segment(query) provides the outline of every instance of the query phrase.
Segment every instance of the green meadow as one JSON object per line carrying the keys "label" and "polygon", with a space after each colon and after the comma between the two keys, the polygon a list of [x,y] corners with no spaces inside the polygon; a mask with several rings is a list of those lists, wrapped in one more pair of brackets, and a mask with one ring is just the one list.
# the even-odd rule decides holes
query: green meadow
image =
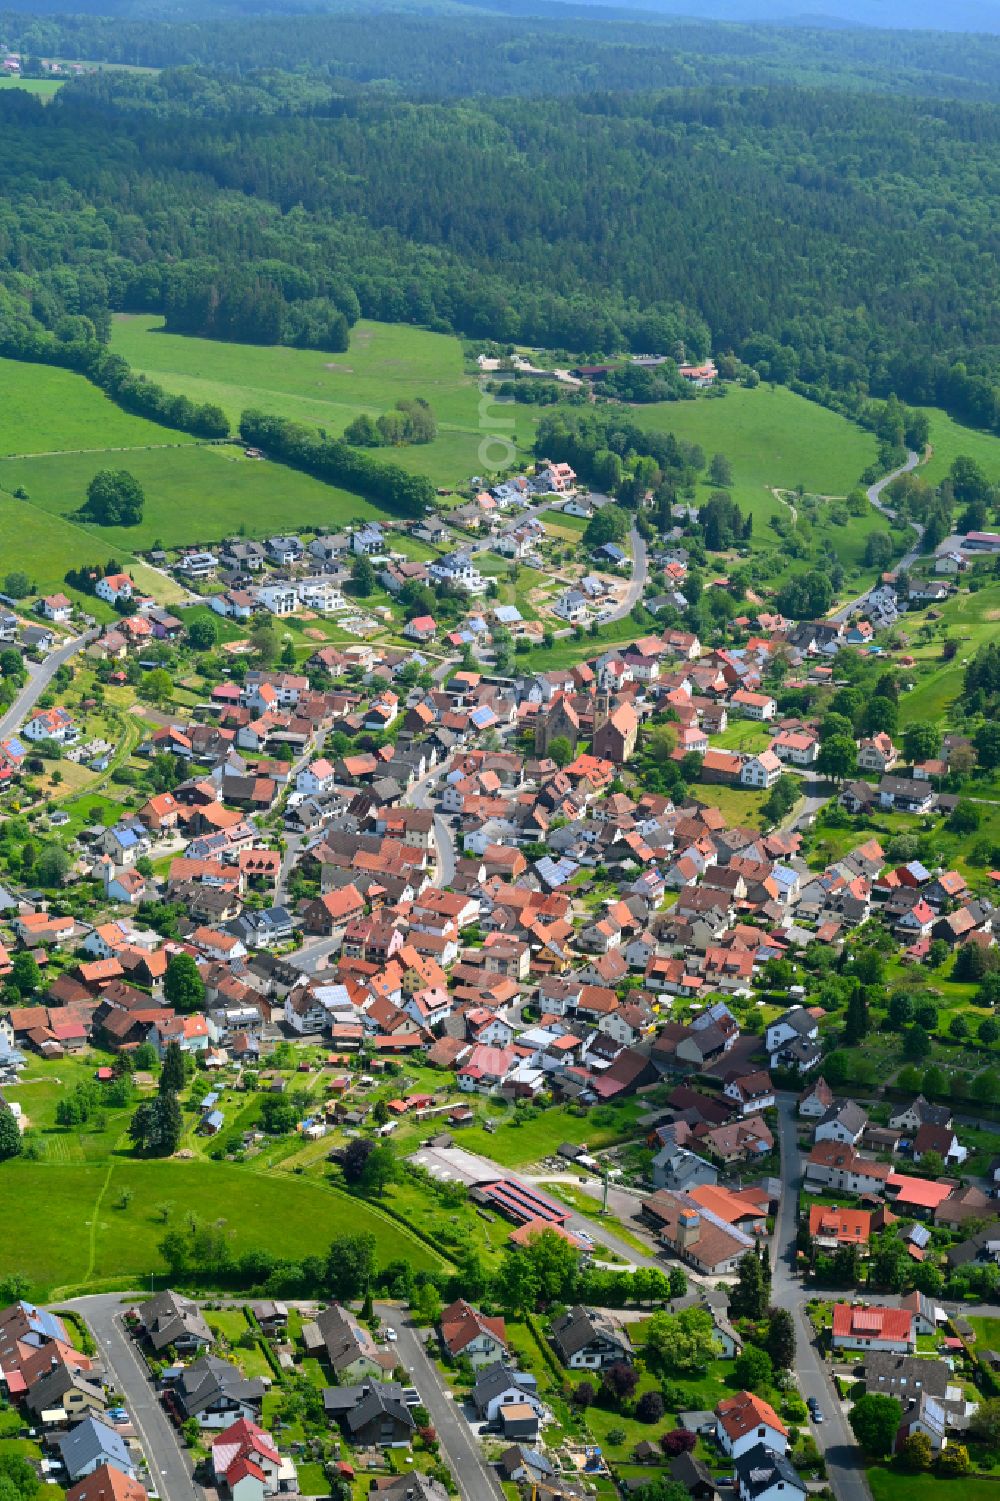
{"label": "green meadow", "polygon": [[45,101],[50,100],[67,80],[63,79],[10,77],[4,76],[0,81],[0,88],[18,88],[35,95]]}
{"label": "green meadow", "polygon": [[55,367],[0,358],[0,457],[50,453],[86,449],[98,450],[172,444],[191,444],[194,440],[185,434],[124,411],[81,375]]}
{"label": "green meadow", "polygon": [[[406,325],[360,321],[351,332],[349,350],[332,356],[324,351],[233,344],[165,333],[159,317],[120,315],[113,321],[112,348],[168,390],[220,405],[236,427],[241,411],[250,406],[325,429],[336,436],[361,412],[375,416],[392,408],[398,399],[422,396],[431,403],[439,433],[432,444],[394,449],[390,457],[412,471],[427,475],[440,487],[464,486],[478,469],[501,466],[496,456],[483,458],[479,452],[482,435],[498,429],[482,426],[477,379],[466,371],[459,339]],[[509,406],[499,413],[516,424],[516,437],[525,454],[533,442],[537,419],[535,409]]]}
{"label": "green meadow", "polygon": [[1000,437],[963,425],[937,408],[923,408],[930,421],[930,441],[932,456],[920,473],[930,482],[937,483],[943,480],[955,458],[961,456],[972,458],[980,464],[994,484],[1000,483]]}
{"label": "green meadow", "polygon": [[[247,535],[262,536],[279,530],[341,527],[349,521],[384,514],[369,502],[283,466],[244,459],[238,448],[186,444],[180,447],[135,449],[125,453],[63,453],[33,458],[0,460],[0,538],[6,554],[19,561],[43,589],[61,583],[68,566],[152,547],[209,544],[244,528]],[[108,464],[130,470],[144,487],[146,501],[143,521],[135,527],[99,527],[74,520],[93,474]],[[17,488],[27,492],[27,501],[13,498]]]}
{"label": "green meadow", "polygon": [[51,1296],[58,1290],[124,1284],[165,1269],[158,1247],[174,1215],[193,1213],[205,1221],[222,1222],[236,1252],[260,1246],[288,1259],[323,1254],[348,1221],[353,1231],[372,1230],[378,1237],[380,1260],[406,1259],[415,1270],[439,1265],[437,1258],[404,1227],[363,1202],[339,1193],[313,1178],[255,1171],[248,1166],[212,1162],[142,1161],[115,1154],[107,1162],[63,1165],[16,1160],[3,1165],[4,1200],[17,1211],[5,1216],[4,1234],[0,1239],[0,1274],[21,1270],[30,1277],[35,1296]]}
{"label": "green meadow", "polygon": [[784,388],[761,385],[756,388],[729,387],[724,398],[652,404],[631,409],[637,422],[656,431],[671,431],[679,438],[700,444],[709,458],[716,451],[724,452],[732,463],[736,489],[794,488],[801,483],[811,494],[844,495],[857,484],[861,473],[876,457],[875,439],[854,424]]}

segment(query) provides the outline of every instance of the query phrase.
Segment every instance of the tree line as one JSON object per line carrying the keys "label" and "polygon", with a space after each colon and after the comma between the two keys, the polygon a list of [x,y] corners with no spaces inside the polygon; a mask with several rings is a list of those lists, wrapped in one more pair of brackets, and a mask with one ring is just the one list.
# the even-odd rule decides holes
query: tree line
{"label": "tree line", "polygon": [[[912,404],[937,401],[982,426],[1000,428],[993,289],[997,280],[988,188],[1000,127],[995,104],[940,102],[930,119],[922,101],[785,86],[580,94],[568,99],[484,100],[428,104],[272,74],[237,80],[189,69],[160,75],[96,74],[65,87],[48,106],[15,89],[0,97],[0,120],[9,144],[9,191],[0,207],[0,324],[76,342],[83,324],[103,340],[112,309],[163,312],[179,330],[340,347],[356,315],[601,357],[628,349],[689,358],[731,349],[761,375],[849,409],[894,392]],[[943,200],[948,202],[948,235],[935,231]]]}

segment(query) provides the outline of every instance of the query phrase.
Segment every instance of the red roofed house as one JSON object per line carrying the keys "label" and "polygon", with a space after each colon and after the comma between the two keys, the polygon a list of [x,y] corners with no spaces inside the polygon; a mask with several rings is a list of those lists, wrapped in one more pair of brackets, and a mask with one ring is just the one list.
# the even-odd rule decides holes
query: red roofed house
{"label": "red roofed house", "polygon": [[403,635],[410,639],[420,642],[425,642],[433,639],[437,630],[437,626],[433,616],[426,614],[414,618],[407,622],[403,630]]}
{"label": "red roofed house", "polygon": [[869,1211],[856,1210],[838,1206],[827,1206],[814,1204],[809,1207],[809,1234],[816,1246],[827,1251],[843,1245],[867,1246],[870,1238],[872,1216]]}
{"label": "red roofed house", "polygon": [[141,1484],[110,1464],[102,1464],[82,1479],[66,1493],[67,1501],[147,1501],[147,1493]]}
{"label": "red roofed house", "polygon": [[[283,1462],[269,1434],[251,1421],[240,1419],[222,1432],[214,1441],[212,1447],[212,1461],[217,1487],[223,1482],[237,1501],[255,1501],[256,1497],[275,1494],[279,1488],[279,1478],[283,1480]],[[248,1478],[254,1481],[253,1485],[244,1484]]]}
{"label": "red roofed house", "polygon": [[916,1346],[913,1313],[905,1309],[840,1303],[835,1305],[833,1316],[832,1341],[834,1349],[865,1351],[881,1351],[904,1354],[914,1353]]}
{"label": "red roofed house", "polygon": [[715,1410],[717,1422],[716,1437],[724,1452],[734,1459],[761,1443],[774,1453],[785,1454],[788,1446],[788,1431],[770,1403],[750,1392],[744,1391],[720,1401]]}
{"label": "red roofed house", "polygon": [[459,1299],[441,1312],[440,1333],[442,1344],[452,1358],[467,1357],[473,1366],[488,1365],[504,1358],[506,1351],[506,1330],[503,1318],[485,1316],[464,1300]]}

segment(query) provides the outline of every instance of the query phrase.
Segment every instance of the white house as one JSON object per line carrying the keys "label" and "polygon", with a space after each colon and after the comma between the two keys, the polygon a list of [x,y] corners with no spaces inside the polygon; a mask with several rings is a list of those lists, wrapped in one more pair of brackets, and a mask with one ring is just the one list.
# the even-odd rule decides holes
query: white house
{"label": "white house", "polygon": [[381,555],[386,549],[386,540],[382,528],[377,522],[370,522],[355,530],[352,537],[352,548],[355,555],[371,557]]}
{"label": "white house", "polygon": [[807,1495],[807,1488],[786,1454],[773,1452],[761,1441],[740,1456],[734,1464],[735,1492],[740,1501],[799,1501]]}
{"label": "white house", "polygon": [[447,583],[452,584],[470,594],[478,594],[485,591],[487,584],[467,553],[455,552],[446,555],[431,563],[428,572],[432,583]]}
{"label": "white house", "polygon": [[106,576],[98,581],[95,590],[96,596],[113,605],[120,599],[130,600],[135,592],[133,582],[127,574],[119,573]]}
{"label": "white house", "polygon": [[334,767],[327,759],[321,758],[302,769],[296,777],[296,791],[308,796],[324,795],[333,786],[335,777]]}
{"label": "white house", "polygon": [[214,612],[226,618],[232,618],[240,620],[250,620],[256,607],[255,597],[246,591],[233,589],[211,596],[208,603]]}
{"label": "white house", "polygon": [[209,577],[218,569],[219,560],[212,552],[187,552],[180,560],[177,566],[179,571],[191,578],[202,579]]}
{"label": "white house", "polygon": [[52,595],[44,596],[39,602],[40,611],[45,618],[53,622],[62,623],[69,621],[72,613],[72,602],[63,593],[57,593]]}
{"label": "white house", "polygon": [[272,583],[260,587],[258,591],[258,599],[273,615],[280,617],[293,614],[298,607],[298,596],[295,586],[291,584]]}
{"label": "white house", "polygon": [[837,1303],[833,1311],[832,1338],[833,1348],[860,1351],[888,1351],[902,1354],[913,1353],[916,1347],[913,1312],[902,1308],[890,1308],[874,1305]]}
{"label": "white house", "polygon": [[799,766],[812,766],[818,757],[819,745],[817,736],[810,731],[793,731],[788,730],[779,732],[772,742],[770,749],[784,763]]}
{"label": "white house", "polygon": [[848,1100],[842,1103],[836,1103],[829,1108],[815,1128],[814,1137],[815,1142],[829,1141],[854,1146],[860,1139],[867,1125],[867,1114],[856,1102]]}
{"label": "white house", "polygon": [[771,1067],[777,1066],[778,1056],[787,1045],[798,1040],[816,1041],[819,1031],[818,1022],[808,1009],[800,1006],[792,1008],[768,1025],[765,1035],[765,1048],[768,1053]]}
{"label": "white house", "polygon": [[75,743],[79,739],[80,731],[69,712],[64,707],[54,707],[36,713],[23,727],[21,734],[25,739],[35,742],[49,739],[64,745]]}
{"label": "white house", "polygon": [[768,790],[778,781],[782,773],[782,764],[772,749],[767,749],[757,754],[748,756],[744,759],[740,773],[740,785]]}
{"label": "white house", "polygon": [[295,587],[299,600],[304,607],[322,614],[328,614],[347,609],[348,603],[340,589],[331,580],[321,577],[308,577],[297,581]]}
{"label": "white house", "polygon": [[774,1453],[785,1454],[788,1446],[788,1430],[769,1402],[749,1391],[743,1391],[719,1402],[716,1408],[716,1438],[723,1452],[734,1459],[762,1444]]}
{"label": "white house", "polygon": [[572,624],[582,623],[589,617],[588,601],[585,595],[578,590],[570,588],[563,591],[552,605],[553,613]]}
{"label": "white house", "polygon": [[763,694],[739,688],[730,698],[730,706],[744,717],[761,722],[773,719],[777,711],[777,704],[774,698],[767,694]]}

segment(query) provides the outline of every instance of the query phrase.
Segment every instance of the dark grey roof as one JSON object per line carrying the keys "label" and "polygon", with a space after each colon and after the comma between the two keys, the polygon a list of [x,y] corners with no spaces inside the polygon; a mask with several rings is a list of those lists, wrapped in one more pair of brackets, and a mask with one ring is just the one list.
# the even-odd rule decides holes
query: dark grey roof
{"label": "dark grey roof", "polygon": [[212,1342],[211,1331],[195,1302],[171,1290],[164,1290],[139,1306],[138,1313],[154,1348],[159,1351],[181,1339],[195,1339],[201,1343],[208,1344]]}
{"label": "dark grey roof", "polygon": [[942,1360],[884,1352],[873,1352],[866,1355],[864,1362],[864,1381],[869,1392],[893,1395],[905,1401],[924,1391],[933,1396],[944,1397],[949,1379],[949,1369]]}
{"label": "dark grey roof", "polygon": [[413,1418],[405,1402],[403,1387],[398,1383],[373,1381],[351,1386],[325,1389],[323,1393],[324,1408],[331,1417],[343,1420],[351,1433],[358,1432],[374,1419],[385,1415],[412,1430],[415,1426]]}
{"label": "dark grey roof", "polygon": [[204,1356],[182,1371],[174,1387],[181,1405],[188,1416],[196,1415],[222,1398],[253,1406],[261,1402],[266,1390],[264,1382],[258,1378],[248,1379],[234,1366],[214,1356]]}
{"label": "dark grey roof", "polygon": [[520,1371],[508,1366],[501,1360],[481,1369],[477,1377],[473,1393],[473,1399],[476,1407],[482,1409],[493,1399],[509,1387],[515,1387],[528,1396],[537,1398],[537,1381],[533,1374]]}
{"label": "dark grey roof", "polygon": [[619,1343],[626,1354],[630,1351],[630,1342],[623,1328],[610,1316],[602,1312],[589,1310],[578,1304],[552,1322],[552,1338],[559,1354],[566,1361],[596,1339],[607,1339]]}
{"label": "dark grey roof", "polygon": [[842,1102],[836,1102],[827,1110],[819,1123],[821,1125],[836,1121],[843,1125],[849,1132],[861,1132],[867,1122],[867,1114],[855,1101],[850,1100]]}
{"label": "dark grey roof", "polygon": [[782,1485],[788,1495],[796,1491],[801,1495],[806,1495],[806,1488],[787,1456],[776,1454],[761,1442],[734,1460],[734,1469],[739,1481],[739,1490],[744,1497],[753,1498],[764,1493],[773,1486]]}
{"label": "dark grey roof", "polygon": [[86,1418],[59,1441],[59,1447],[69,1478],[75,1480],[101,1463],[109,1463],[133,1479],[135,1472],[127,1445],[120,1435],[103,1423],[93,1418]]}

